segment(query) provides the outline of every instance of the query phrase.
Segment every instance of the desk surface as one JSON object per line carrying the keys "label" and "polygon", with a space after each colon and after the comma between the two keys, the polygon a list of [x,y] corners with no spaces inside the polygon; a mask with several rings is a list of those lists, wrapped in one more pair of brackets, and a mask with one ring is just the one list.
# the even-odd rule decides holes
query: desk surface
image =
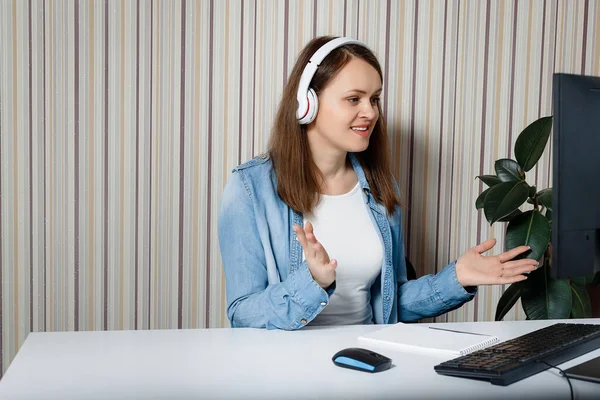
{"label": "desk surface", "polygon": [[[272,331],[253,329],[224,329],[31,333],[0,382],[0,399],[128,399],[269,398],[444,398],[562,398],[569,398],[569,386],[554,368],[505,387],[494,386],[487,382],[438,375],[432,367],[449,357],[424,356],[360,344],[356,338],[361,334],[385,327],[370,325],[304,329],[296,331]],[[330,358],[340,349],[353,346],[367,347],[393,358],[393,368],[380,373],[372,374],[335,367]],[[434,324],[452,328],[496,335],[503,341],[558,321],[513,321]],[[573,379],[575,398],[600,398],[600,385]],[[600,348],[561,365],[566,368],[600,355]],[[600,319],[569,321],[600,324]]]}

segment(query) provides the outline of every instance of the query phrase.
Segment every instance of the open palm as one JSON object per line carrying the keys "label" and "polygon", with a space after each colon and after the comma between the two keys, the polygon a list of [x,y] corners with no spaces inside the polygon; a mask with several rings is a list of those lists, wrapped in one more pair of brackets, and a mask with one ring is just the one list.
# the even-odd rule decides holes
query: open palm
{"label": "open palm", "polygon": [[305,229],[295,224],[293,229],[303,249],[308,268],[314,280],[323,288],[330,286],[336,278],[336,274],[335,270],[337,266],[337,260],[331,260],[327,252],[321,243],[315,238],[313,227],[311,223],[307,221]]}
{"label": "open palm", "polygon": [[496,243],[496,239],[490,239],[468,250],[459,257],[456,263],[456,273],[459,283],[463,286],[471,286],[501,284],[510,284],[528,279],[523,273],[528,273],[536,269],[539,263],[535,260],[526,258],[512,261],[515,257],[529,250],[529,246],[521,246],[495,256],[484,256],[483,254],[494,247]]}

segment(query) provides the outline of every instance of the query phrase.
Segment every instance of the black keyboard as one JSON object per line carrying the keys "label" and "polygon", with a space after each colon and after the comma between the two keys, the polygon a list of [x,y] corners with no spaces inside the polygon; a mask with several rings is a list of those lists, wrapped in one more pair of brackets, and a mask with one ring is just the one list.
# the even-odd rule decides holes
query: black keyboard
{"label": "black keyboard", "polygon": [[440,374],[486,380],[495,385],[505,386],[550,368],[546,363],[555,366],[593,350],[600,348],[600,325],[569,323],[558,323],[466,355],[442,363],[434,367],[435,371]]}

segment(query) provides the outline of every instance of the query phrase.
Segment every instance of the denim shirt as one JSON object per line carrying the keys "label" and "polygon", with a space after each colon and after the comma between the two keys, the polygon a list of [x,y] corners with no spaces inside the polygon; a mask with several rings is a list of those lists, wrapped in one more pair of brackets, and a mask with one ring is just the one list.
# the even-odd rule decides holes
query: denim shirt
{"label": "denim shirt", "polygon": [[[276,178],[269,155],[263,154],[235,168],[225,187],[218,217],[219,242],[226,280],[227,312],[232,327],[249,327],[291,330],[298,329],[310,323],[328,303],[335,290],[335,284],[325,290],[315,282],[302,256],[302,248],[292,229],[293,224],[303,226],[303,216],[292,209],[278,197]],[[385,207],[375,201],[360,163],[354,154],[349,155],[372,219],[383,245],[384,255],[380,273],[370,290],[374,324],[384,324],[413,321],[426,317],[436,316],[457,308],[474,297],[475,288],[466,289],[457,281],[454,261],[435,275],[427,275],[415,280],[407,281],[401,209],[398,205],[391,216]]]}

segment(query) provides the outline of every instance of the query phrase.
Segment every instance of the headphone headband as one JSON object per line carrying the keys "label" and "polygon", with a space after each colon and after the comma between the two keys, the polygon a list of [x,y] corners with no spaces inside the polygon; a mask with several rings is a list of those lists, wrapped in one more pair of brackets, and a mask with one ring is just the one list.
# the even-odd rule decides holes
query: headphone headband
{"label": "headphone headband", "polygon": [[298,108],[296,114],[299,124],[307,124],[313,121],[317,114],[318,102],[315,92],[309,88],[312,79],[318,67],[328,54],[336,48],[349,44],[356,44],[367,47],[363,42],[347,37],[340,37],[331,40],[319,48],[311,57],[304,69],[301,76],[297,93]]}

